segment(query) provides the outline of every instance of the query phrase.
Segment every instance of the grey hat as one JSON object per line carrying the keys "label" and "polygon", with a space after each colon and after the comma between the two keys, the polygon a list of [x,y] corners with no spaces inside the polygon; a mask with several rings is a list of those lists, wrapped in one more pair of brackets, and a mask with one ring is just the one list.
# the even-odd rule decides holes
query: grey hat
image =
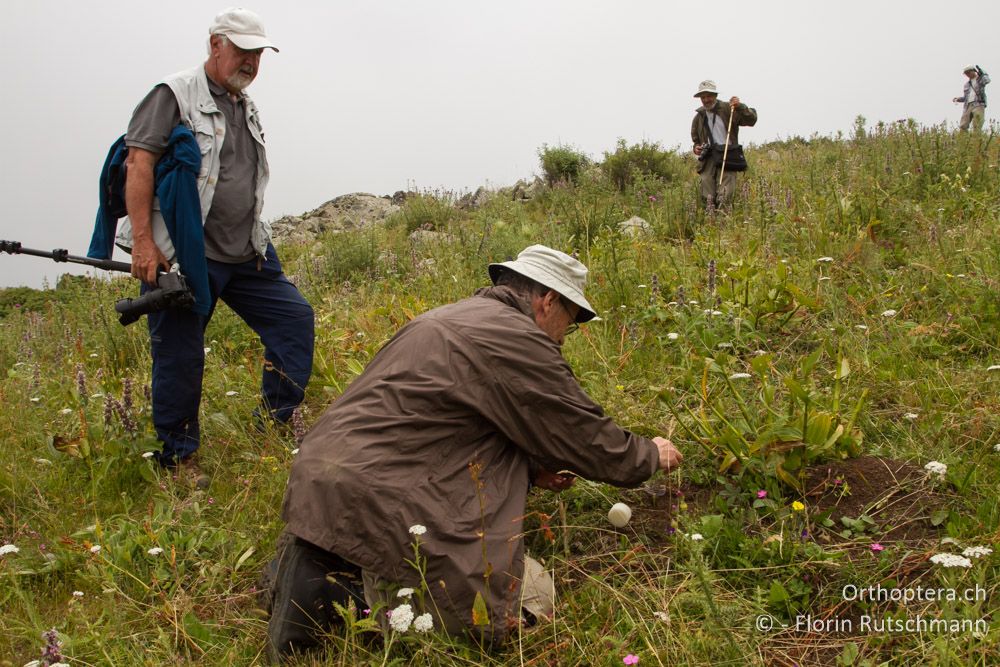
{"label": "grey hat", "polygon": [[277,52],[278,48],[274,46],[266,35],[261,19],[255,12],[239,7],[230,7],[217,14],[209,29],[209,35],[224,35],[234,44],[241,49],[252,50],[270,48]]}
{"label": "grey hat", "polygon": [[583,292],[588,272],[587,267],[569,255],[537,243],[524,249],[515,260],[501,263],[493,263],[488,266],[490,278],[495,283],[504,270],[509,270],[529,278],[554,291],[580,307],[575,322],[582,323],[596,318],[596,313],[585,297]]}
{"label": "grey hat", "polygon": [[715,81],[711,80],[704,80],[699,84],[699,88],[697,93],[695,93],[693,97],[698,97],[704,93],[709,93],[713,94],[718,95],[717,89]]}
{"label": "grey hat", "polygon": [[965,66],[963,69],[963,73],[970,71],[975,71],[977,70],[977,66],[973,64],[972,64]]}

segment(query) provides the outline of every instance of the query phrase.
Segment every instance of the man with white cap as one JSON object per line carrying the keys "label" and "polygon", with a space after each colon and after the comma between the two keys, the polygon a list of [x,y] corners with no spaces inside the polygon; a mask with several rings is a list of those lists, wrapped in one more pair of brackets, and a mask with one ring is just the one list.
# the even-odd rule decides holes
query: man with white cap
{"label": "man with white cap", "polygon": [[701,179],[701,195],[706,207],[712,210],[730,207],[735,190],[736,172],[746,168],[745,163],[740,167],[727,165],[723,170],[723,158],[727,144],[730,150],[739,147],[738,134],[740,126],[753,126],[757,121],[757,112],[743,103],[735,96],[731,97],[728,104],[719,104],[716,83],[711,80],[703,80],[694,96],[702,101],[702,106],[697,109],[691,128],[691,136],[694,143],[693,153],[698,157],[697,169]]}
{"label": "man with white cap", "polygon": [[542,245],[532,245],[513,260],[488,266],[494,286],[479,289],[473,297],[426,312],[404,325],[306,434],[291,470],[282,511],[288,529],[272,568],[272,613],[268,634],[272,651],[277,657],[312,648],[340,622],[333,603],[365,610],[381,602],[393,610],[388,622],[396,631],[417,622],[417,629],[435,628],[483,642],[500,642],[525,618],[548,618],[553,610],[553,582],[538,563],[525,556],[522,533],[527,493],[533,484],[556,492],[572,486],[575,475],[620,486],[637,486],[659,470],[673,469],[683,458],[667,438],[644,438],[619,427],[583,391],[560,352],[566,334],[596,315],[583,293],[588,269],[573,257]]}
{"label": "man with white cap", "polygon": [[[181,273],[207,275],[206,301],[200,312],[178,309],[148,314],[153,364],[152,381],[153,423],[164,448],[157,460],[166,467],[178,466],[201,488],[208,482],[192,458],[200,445],[199,410],[205,354],[203,333],[219,298],[223,300],[258,333],[265,347],[261,414],[285,423],[302,400],[312,367],[314,324],[312,308],[285,276],[270,240],[270,227],[260,216],[269,175],[263,132],[257,110],[245,89],[257,76],[264,49],[278,50],[268,38],[258,14],[242,8],[229,8],[219,13],[208,28],[208,57],[204,64],[167,76],[142,100],[133,113],[125,139],[128,148],[125,199],[128,215],[115,242],[132,254],[132,275],[149,285],[155,285],[157,272],[179,262]],[[197,177],[197,199],[189,216],[173,223],[159,189],[160,165],[170,158],[175,136],[190,131],[202,156]],[[195,236],[198,250],[188,266],[177,235]]]}
{"label": "man with white cap", "polygon": [[986,97],[985,86],[990,82],[990,78],[978,65],[968,65],[962,70],[968,79],[965,84],[962,97],[953,98],[954,103],[964,103],[963,112],[960,123],[960,131],[967,131],[971,124],[977,132],[981,130],[985,120]]}

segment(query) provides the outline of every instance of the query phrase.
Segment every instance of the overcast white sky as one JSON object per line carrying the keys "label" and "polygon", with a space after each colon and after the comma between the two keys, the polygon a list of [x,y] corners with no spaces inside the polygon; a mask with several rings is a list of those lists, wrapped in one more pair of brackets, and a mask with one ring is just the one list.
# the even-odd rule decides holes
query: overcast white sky
{"label": "overcast white sky", "polygon": [[[305,212],[340,194],[356,191],[389,194],[407,187],[471,189],[483,184],[506,185],[538,171],[536,150],[544,143],[568,143],[598,158],[620,138],[686,147],[698,82],[714,77],[724,98],[735,94],[759,111],[758,126],[740,133],[745,144],[798,135],[848,133],[857,114],[873,122],[911,117],[923,124],[956,123],[961,109],[950,101],[962,92],[962,66],[974,62],[1000,76],[996,47],[1000,2],[864,1],[675,2],[647,0],[509,0],[494,2],[429,0],[301,1],[256,0],[247,6],[260,14],[280,53],[267,52],[250,93],[256,101],[266,131],[271,177],[263,215],[268,219]],[[80,256],[87,250],[97,202],[97,177],[109,146],[125,129],[133,108],[153,84],[167,74],[204,62],[208,24],[227,0],[214,5],[203,0],[101,0],[97,2],[34,0],[5,3],[0,31],[0,126],[4,131],[4,158],[0,163],[0,237],[38,248],[66,247]],[[40,286],[44,276],[53,282],[67,268],[42,259],[0,255],[0,286]]]}

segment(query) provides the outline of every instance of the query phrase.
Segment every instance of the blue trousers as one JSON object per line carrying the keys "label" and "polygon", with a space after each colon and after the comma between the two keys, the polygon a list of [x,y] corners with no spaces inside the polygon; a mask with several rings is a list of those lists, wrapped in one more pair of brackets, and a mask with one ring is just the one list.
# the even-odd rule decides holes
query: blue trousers
{"label": "blue trousers", "polygon": [[314,315],[311,307],[298,290],[284,275],[274,248],[269,243],[263,262],[258,269],[257,258],[237,265],[208,260],[208,272],[212,302],[209,316],[202,316],[185,309],[172,309],[148,315],[152,361],[152,400],[153,422],[158,438],[163,442],[163,451],[157,457],[161,464],[170,466],[194,453],[200,444],[199,410],[205,361],[204,333],[218,300],[222,300],[256,332],[265,348],[262,387],[263,407],[277,420],[286,422],[304,397],[304,391],[311,374],[314,348]]}

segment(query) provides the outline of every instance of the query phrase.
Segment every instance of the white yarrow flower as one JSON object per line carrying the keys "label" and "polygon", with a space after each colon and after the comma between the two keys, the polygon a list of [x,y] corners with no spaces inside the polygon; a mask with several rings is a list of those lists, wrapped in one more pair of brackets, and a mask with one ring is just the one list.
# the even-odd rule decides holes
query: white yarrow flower
{"label": "white yarrow flower", "polygon": [[7,543],[0,546],[0,556],[14,553],[18,553],[20,549],[16,545],[9,543]]}
{"label": "white yarrow flower", "polygon": [[401,588],[397,593],[397,597],[409,597],[413,595],[414,591],[412,588]]}
{"label": "white yarrow flower", "polygon": [[420,524],[415,524],[409,528],[409,533],[417,536],[422,535],[426,533],[426,527]]}
{"label": "white yarrow flower", "polygon": [[971,568],[972,564],[971,560],[966,557],[954,554],[936,554],[930,558],[931,562],[942,566],[948,568],[960,567],[965,568]]}
{"label": "white yarrow flower", "polygon": [[228,397],[236,396],[239,392],[232,390],[225,392],[225,394]]}
{"label": "white yarrow flower", "polygon": [[693,533],[688,536],[691,541],[699,541],[703,540],[703,536],[699,533]]}
{"label": "white yarrow flower", "polygon": [[829,263],[834,261],[833,257],[825,256],[817,259],[816,262],[821,263]]}
{"label": "white yarrow flower", "polygon": [[298,448],[296,448],[291,451],[291,455],[294,456],[295,456],[299,453],[300,449]]}
{"label": "white yarrow flower", "polygon": [[752,375],[748,373],[742,372],[737,372],[729,376],[729,379],[733,380],[742,379],[747,379],[752,377]]}
{"label": "white yarrow flower", "polygon": [[70,414],[74,411],[70,408],[64,408],[60,410],[60,414],[65,415]]}
{"label": "white yarrow flower", "polygon": [[401,633],[407,631],[414,619],[414,615],[410,604],[403,604],[390,611],[389,622],[392,629]]}
{"label": "white yarrow flower", "polygon": [[658,611],[654,611],[652,615],[655,619],[664,623],[670,623],[670,618],[668,612]]}
{"label": "white yarrow flower", "polygon": [[962,551],[962,555],[967,557],[976,559],[987,556],[993,553],[993,551],[990,547],[982,546],[972,546],[974,547],[969,547]]}
{"label": "white yarrow flower", "polygon": [[147,553],[152,556],[156,556],[162,554],[164,550],[160,547],[154,547],[147,550]]}
{"label": "white yarrow flower", "polygon": [[1000,453],[1000,443],[996,444],[995,444],[993,448],[994,452]]}
{"label": "white yarrow flower", "polygon": [[76,590],[72,592],[73,597],[76,598],[80,598],[84,597],[84,593],[81,591]]}
{"label": "white yarrow flower", "polygon": [[672,340],[670,341],[676,340],[679,338],[679,334],[675,332],[669,332],[667,335],[668,340]]}
{"label": "white yarrow flower", "polygon": [[947,472],[947,465],[937,461],[929,461],[924,467],[925,471],[927,471],[928,475],[932,475],[936,476],[940,479],[944,479]]}
{"label": "white yarrow flower", "polygon": [[154,452],[150,451],[148,451],[141,454],[142,458],[147,459],[151,458],[154,456]]}
{"label": "white yarrow flower", "polygon": [[855,328],[861,330],[867,330],[868,328],[868,326],[863,324],[858,324],[860,325],[855,325]]}
{"label": "white yarrow flower", "polygon": [[433,616],[429,613],[424,613],[414,619],[412,626],[415,632],[422,633],[430,632],[433,628]]}
{"label": "white yarrow flower", "polygon": [[903,415],[903,418],[912,421],[918,419],[919,415],[918,413],[908,412]]}
{"label": "white yarrow flower", "polygon": [[883,311],[881,315],[888,318],[894,317],[897,313],[897,311],[893,309],[890,309]]}
{"label": "white yarrow flower", "polygon": [[92,546],[91,546],[89,550],[91,553],[96,554],[100,552],[102,547],[101,546],[101,545],[96,544]]}

